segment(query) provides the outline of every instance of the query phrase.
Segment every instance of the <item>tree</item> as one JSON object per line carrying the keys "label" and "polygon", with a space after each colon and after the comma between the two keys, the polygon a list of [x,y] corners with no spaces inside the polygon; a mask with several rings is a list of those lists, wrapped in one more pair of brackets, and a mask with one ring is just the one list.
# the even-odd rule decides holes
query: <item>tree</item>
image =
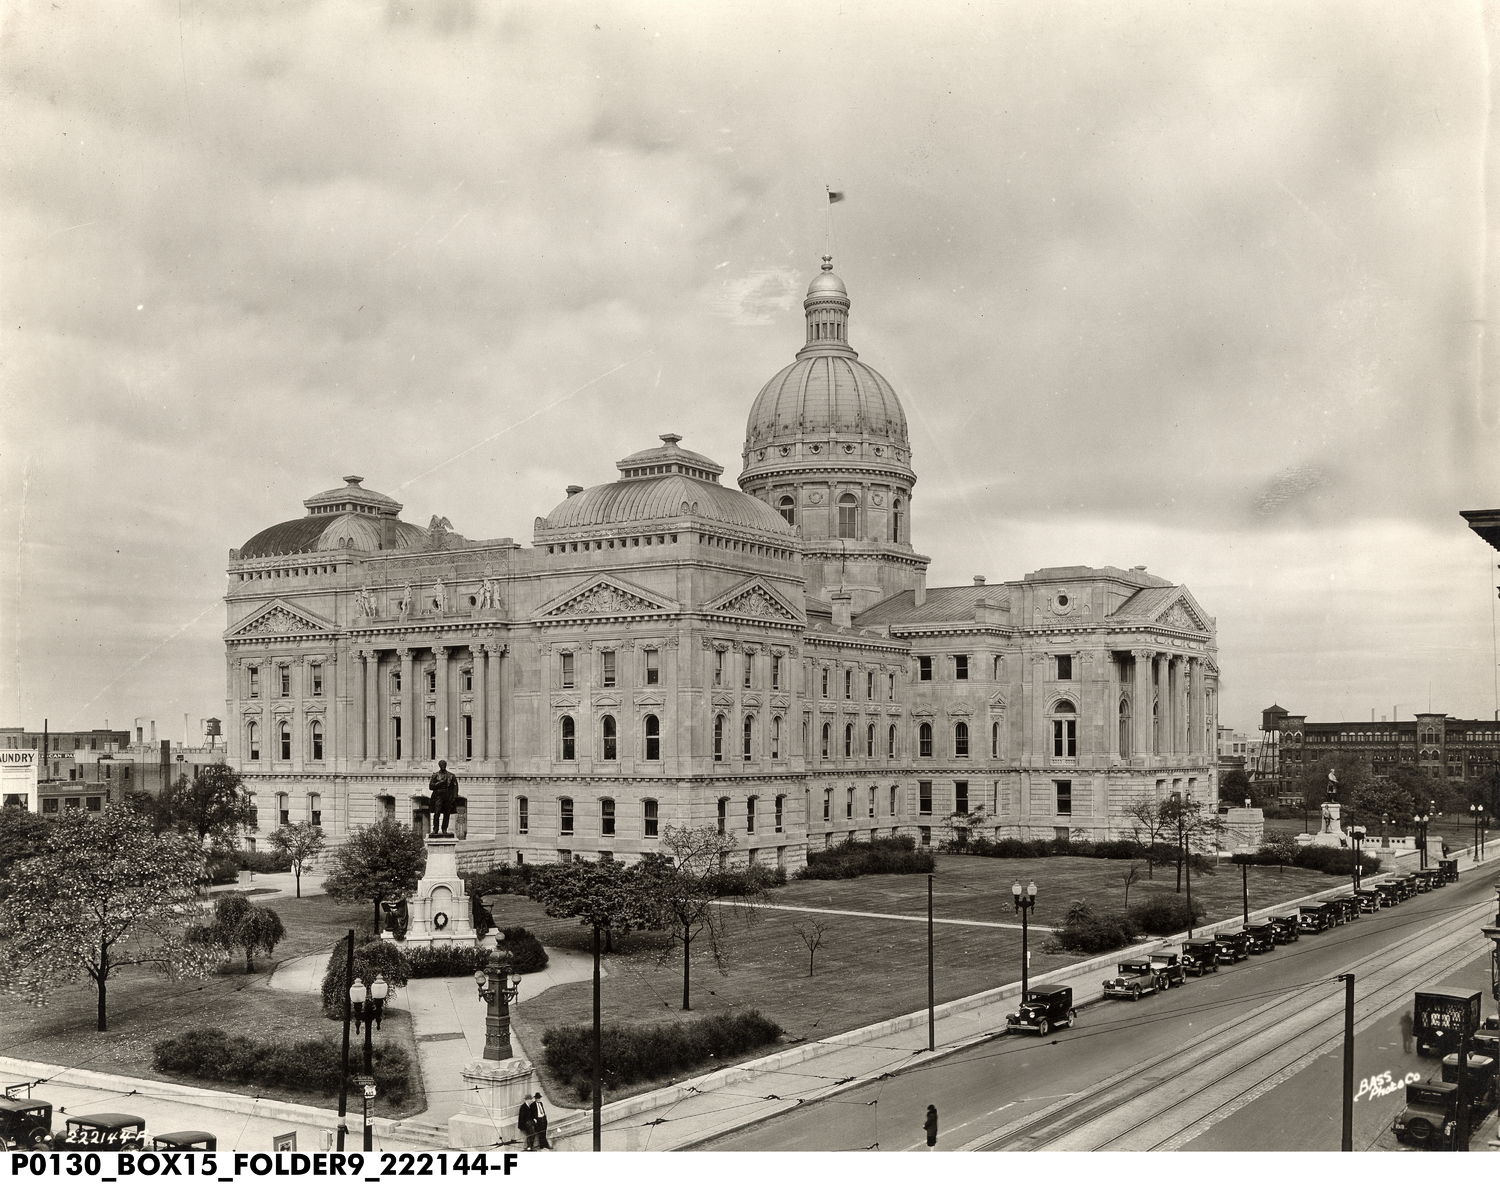
{"label": "tree", "polygon": [[8,806],[0,810],[0,899],[6,894],[6,881],[12,866],[21,861],[35,857],[43,852],[52,829],[52,823],[22,806]]}
{"label": "tree", "polygon": [[[727,974],[726,924],[719,887],[713,878],[737,843],[733,831],[720,835],[714,826],[686,827],[664,826],[662,837],[668,853],[646,854],[635,870],[644,897],[653,905],[671,934],[672,944],[683,946],[683,1010],[690,1010],[690,950],[695,940],[705,935],[712,959],[721,974]],[[751,904],[764,897],[762,882],[752,879],[729,897],[737,907]]]}
{"label": "tree", "polygon": [[[392,989],[406,986],[411,976],[411,961],[400,946],[377,937],[365,940],[355,947],[353,980],[369,986],[378,974]],[[343,1020],[350,980],[346,969],[347,946],[346,937],[341,937],[334,943],[321,987],[323,1013],[328,1019]]]}
{"label": "tree", "polygon": [[1136,842],[1144,848],[1148,863],[1148,879],[1154,879],[1154,859],[1155,847],[1171,832],[1175,832],[1175,819],[1171,815],[1168,802],[1149,798],[1144,798],[1126,807],[1131,824],[1132,836]]}
{"label": "tree", "polygon": [[169,821],[180,832],[196,837],[201,845],[210,839],[219,850],[233,849],[240,836],[255,819],[253,800],[238,774],[224,762],[206,765],[191,781],[182,776],[164,795],[165,811]]}
{"label": "tree", "polygon": [[326,838],[321,827],[308,822],[296,822],[280,826],[268,836],[268,840],[275,849],[289,858],[295,878],[296,896],[300,899],[300,878],[304,869],[310,867],[325,848]]}
{"label": "tree", "polygon": [[380,901],[405,899],[413,893],[425,869],[426,851],[421,835],[389,817],[382,817],[373,824],[356,828],[334,852],[323,890],[340,903],[373,903],[375,933],[380,933]]}
{"label": "tree", "polygon": [[193,940],[217,946],[236,953],[243,949],[245,956],[245,974],[253,973],[253,954],[258,951],[270,957],[275,947],[285,937],[285,930],[277,912],[266,907],[254,905],[243,894],[230,894],[218,898],[215,903],[213,922],[191,931]]}
{"label": "tree", "polygon": [[1248,798],[1251,808],[1276,809],[1280,805],[1273,790],[1264,781],[1260,787],[1253,783],[1243,768],[1234,768],[1227,771],[1220,781],[1219,796],[1222,801],[1238,807],[1243,805]]}
{"label": "tree", "polygon": [[1140,874],[1138,863],[1132,862],[1129,867],[1128,871],[1124,872],[1120,877],[1124,885],[1124,907],[1128,909],[1128,902],[1129,890],[1132,884],[1138,880]]}
{"label": "tree", "polygon": [[805,921],[797,924],[794,929],[809,951],[809,978],[813,977],[815,952],[823,943],[825,924],[821,922]]}
{"label": "tree", "polygon": [[97,988],[97,1030],[106,1031],[106,986],[111,974],[123,966],[145,966],[175,978],[208,975],[226,956],[222,948],[189,940],[187,929],[201,913],[195,888],[205,874],[203,850],[190,838],[153,834],[151,823],[122,806],[112,806],[99,815],[65,812],[55,826],[42,854],[16,863],[12,871],[13,892],[0,906],[0,989],[42,1005],[51,986],[88,976]]}
{"label": "tree", "polygon": [[1286,836],[1278,834],[1263,843],[1260,849],[1263,855],[1274,858],[1277,863],[1279,877],[1284,875],[1284,866],[1295,861],[1298,848],[1294,842]]}
{"label": "tree", "polygon": [[606,952],[612,952],[612,934],[617,929],[627,934],[634,929],[653,929],[663,927],[659,907],[645,895],[635,870],[621,863],[606,861],[547,865],[534,870],[527,887],[527,895],[542,904],[549,916],[580,919],[586,924],[598,927],[606,939]]}
{"label": "tree", "polygon": [[1335,772],[1338,786],[1333,790],[1332,799],[1344,805],[1351,804],[1358,792],[1374,776],[1370,764],[1364,757],[1336,751],[1319,753],[1311,757],[1304,766],[1304,770],[1294,783],[1293,787],[1309,806],[1317,806],[1329,800],[1329,771]]}
{"label": "tree", "polygon": [[1383,814],[1388,816],[1403,834],[1413,814],[1413,803],[1411,794],[1388,776],[1374,776],[1358,788],[1349,804],[1351,818],[1371,832],[1379,833]]}

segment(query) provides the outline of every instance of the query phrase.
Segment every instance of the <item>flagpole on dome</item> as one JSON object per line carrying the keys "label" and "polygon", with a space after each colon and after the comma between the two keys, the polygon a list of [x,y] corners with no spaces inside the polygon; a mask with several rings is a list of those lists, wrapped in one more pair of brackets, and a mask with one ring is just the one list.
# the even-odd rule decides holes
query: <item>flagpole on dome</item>
{"label": "flagpole on dome", "polygon": [[834,191],[829,187],[825,185],[828,198],[827,228],[825,238],[825,253],[831,255],[836,254],[836,238],[832,218],[832,205],[845,200],[845,191]]}

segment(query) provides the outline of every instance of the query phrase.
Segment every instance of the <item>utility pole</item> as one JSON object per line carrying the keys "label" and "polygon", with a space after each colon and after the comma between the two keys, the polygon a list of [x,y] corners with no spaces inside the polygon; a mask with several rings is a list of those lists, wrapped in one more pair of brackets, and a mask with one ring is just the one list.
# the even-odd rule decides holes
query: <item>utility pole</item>
{"label": "utility pole", "polygon": [[1343,1079],[1341,1152],[1353,1152],[1353,1112],[1355,1084],[1354,1079],[1354,1027],[1355,977],[1351,972],[1337,977],[1345,982],[1345,1011],[1343,1049]]}
{"label": "utility pole", "polygon": [[935,998],[934,953],[933,888],[933,874],[928,874],[927,924],[928,950],[928,1017],[929,1051],[935,1051]]}
{"label": "utility pole", "polygon": [[1248,855],[1241,855],[1242,881],[1242,923],[1248,926]]}
{"label": "utility pole", "polygon": [[343,1017],[340,1088],[339,1093],[337,1140],[337,1151],[344,1151],[347,1132],[347,1093],[349,1074],[350,1029],[352,1010],[352,1002],[349,992],[354,975],[353,963],[355,936],[354,930],[350,929],[347,934],[346,947],[345,989],[343,995]]}
{"label": "utility pole", "polygon": [[603,1075],[601,1026],[600,925],[596,920],[593,924],[593,1112],[592,1127],[593,1151],[602,1152],[602,1105]]}

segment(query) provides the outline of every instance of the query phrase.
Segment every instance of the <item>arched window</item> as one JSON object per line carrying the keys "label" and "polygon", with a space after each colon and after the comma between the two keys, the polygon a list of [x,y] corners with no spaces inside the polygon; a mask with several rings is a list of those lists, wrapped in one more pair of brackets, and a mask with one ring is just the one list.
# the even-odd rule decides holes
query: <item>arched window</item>
{"label": "arched window", "polygon": [[1123,758],[1127,758],[1131,753],[1131,735],[1132,721],[1129,700],[1123,697],[1119,702],[1118,715],[1118,754]]}
{"label": "arched window", "polygon": [[992,723],[991,736],[991,754],[992,758],[999,758],[1000,736],[1000,723],[996,721]]}
{"label": "arched window", "polygon": [[603,798],[600,803],[601,823],[601,835],[606,836],[614,836],[616,831],[616,805],[613,798]]}
{"label": "arched window", "polygon": [[566,715],[560,720],[561,760],[572,760],[576,759],[575,723],[572,717]]}
{"label": "arched window", "polygon": [[789,526],[795,527],[796,523],[795,501],[791,495],[784,495],[779,499],[778,508],[780,514]]}
{"label": "arched window", "polygon": [[746,807],[746,828],[747,834],[754,834],[756,829],[756,820],[757,798],[751,795],[747,800]]}
{"label": "arched window", "polygon": [[324,759],[324,747],[323,728],[320,720],[314,719],[309,724],[310,748],[310,756],[312,760],[320,761]]}
{"label": "arched window", "polygon": [[875,724],[871,723],[867,725],[866,736],[866,750],[867,758],[873,758],[875,746]]}
{"label": "arched window", "polygon": [[891,541],[898,544],[902,539],[902,503],[898,497],[892,500],[892,516]]}
{"label": "arched window", "polygon": [[525,834],[529,832],[529,798],[522,796],[517,798],[517,821],[518,833]]}
{"label": "arched window", "polygon": [[968,725],[962,721],[954,725],[954,754],[956,758],[967,757],[969,753],[969,732]]}
{"label": "arched window", "polygon": [[252,719],[247,725],[246,732],[248,759],[253,760],[260,760],[258,723]]}
{"label": "arched window", "polygon": [[742,760],[751,761],[753,757],[753,735],[754,719],[753,715],[746,715],[743,721]]}
{"label": "arched window", "polygon": [[828,759],[830,755],[831,739],[831,723],[825,722],[822,727],[821,742],[821,756],[824,760]]}
{"label": "arched window", "polygon": [[728,798],[719,798],[717,804],[717,814],[716,823],[718,835],[724,836],[726,828],[726,819]]}
{"label": "arched window", "polygon": [[279,756],[280,760],[290,760],[292,740],[290,722],[283,720],[278,724]]}
{"label": "arched window", "polygon": [[1075,758],[1077,754],[1077,732],[1076,709],[1071,701],[1064,700],[1057,703],[1052,713],[1053,758]]}
{"label": "arched window", "polygon": [[933,753],[933,737],[932,724],[928,722],[922,722],[919,726],[918,734],[919,742],[919,758],[930,758]]}
{"label": "arched window", "polygon": [[845,725],[844,740],[844,756],[851,759],[853,752],[854,725],[851,722]]}
{"label": "arched window", "polygon": [[888,730],[888,758],[892,759],[896,758],[897,743],[897,725],[891,724]]}
{"label": "arched window", "polygon": [[660,726],[658,717],[654,715],[647,715],[644,722],[645,760],[660,760]]}
{"label": "arched window", "polygon": [[780,742],[782,721],[780,716],[773,717],[770,749],[772,761],[780,758]]}
{"label": "arched window", "polygon": [[602,741],[602,759],[607,760],[614,760],[618,759],[617,746],[617,735],[616,722],[613,716],[607,715],[601,719]]}
{"label": "arched window", "polygon": [[857,537],[857,498],[851,493],[846,493],[839,498],[838,505],[838,537],[846,539],[853,539]]}
{"label": "arched window", "polygon": [[724,758],[723,740],[724,730],[724,715],[716,715],[714,720],[713,733],[713,759],[717,762],[722,762]]}

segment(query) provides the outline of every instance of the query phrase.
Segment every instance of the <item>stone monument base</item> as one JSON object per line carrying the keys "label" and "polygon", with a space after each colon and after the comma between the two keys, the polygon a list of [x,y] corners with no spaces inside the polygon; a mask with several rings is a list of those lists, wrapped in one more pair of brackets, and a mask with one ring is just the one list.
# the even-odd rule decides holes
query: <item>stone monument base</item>
{"label": "stone monument base", "polygon": [[531,1062],[522,1056],[499,1061],[475,1061],[464,1068],[461,1075],[467,1087],[463,1109],[449,1119],[449,1142],[453,1149],[463,1151],[482,1151],[498,1145],[514,1143],[524,1145],[524,1137],[516,1123],[522,1100],[541,1089]]}
{"label": "stone monument base", "polygon": [[400,944],[405,948],[428,948],[439,945],[476,945],[479,938],[472,922],[469,896],[456,868],[457,839],[451,835],[429,836],[425,839],[427,859],[423,878],[419,882],[416,894],[408,901],[408,926],[406,938]]}

